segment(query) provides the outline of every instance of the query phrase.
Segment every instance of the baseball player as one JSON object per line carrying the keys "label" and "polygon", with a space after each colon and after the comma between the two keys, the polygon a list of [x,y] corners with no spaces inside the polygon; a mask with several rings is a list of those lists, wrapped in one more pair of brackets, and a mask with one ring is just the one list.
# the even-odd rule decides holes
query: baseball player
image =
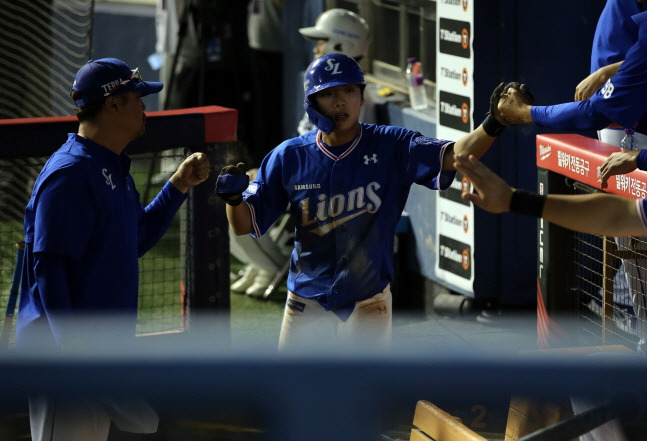
{"label": "baseball player", "polygon": [[[330,53],[343,53],[353,58],[359,63],[368,54],[370,39],[370,29],[366,20],[352,11],[339,8],[335,8],[326,11],[320,15],[314,26],[299,29],[301,35],[316,43],[313,49],[314,59]],[[375,107],[370,94],[364,94],[364,103],[361,109],[359,121],[367,123],[376,122]],[[306,112],[303,117],[298,126],[298,134],[302,135],[316,128]]]}
{"label": "baseball player", "polygon": [[[306,38],[316,43],[313,50],[314,59],[332,52],[343,53],[353,58],[359,63],[363,57],[367,55],[369,47],[370,35],[368,23],[363,18],[351,11],[339,8],[334,8],[326,11],[320,15],[313,26],[299,29],[300,34]],[[245,264],[243,275],[231,285],[231,292],[242,293],[252,297],[258,297],[263,295],[275,276],[284,266],[286,259],[283,248],[273,241],[269,233],[257,238],[253,238],[249,235],[239,236],[232,235],[230,243],[232,255]],[[359,120],[363,122],[372,123],[376,121],[375,106],[369,93],[364,95],[364,103],[361,109]],[[306,112],[298,125],[297,134],[302,135],[316,128],[310,121]],[[255,176],[256,168],[247,172],[252,180]]]}
{"label": "baseball player", "polygon": [[456,142],[434,139],[405,128],[360,123],[358,119],[363,100],[364,76],[358,63],[346,54],[331,53],[314,60],[307,69],[304,78],[304,105],[315,130],[283,142],[263,159],[255,180],[248,184],[244,164],[225,166],[218,178],[215,192],[227,202],[227,216],[235,234],[260,237],[288,207],[295,226],[295,236],[288,279],[288,294],[279,341],[279,349],[286,350],[314,344],[324,346],[346,341],[370,343],[368,347],[384,347],[390,344],[392,318],[390,285],[394,276],[393,254],[395,229],[413,182],[437,190],[448,189],[455,176],[453,161],[454,152],[483,156],[503,128],[494,118],[488,116],[482,125]]}
{"label": "baseball player", "polygon": [[[16,335],[16,348],[36,350],[55,348],[75,352],[129,343],[135,337],[138,297],[138,258],[154,246],[167,229],[190,188],[207,179],[210,164],[204,154],[193,154],[182,163],[157,196],[147,207],[143,207],[133,179],[129,172],[130,158],[123,152],[130,142],[144,134],[146,117],[142,96],[159,92],[163,83],[142,81],[137,69],[131,70],[123,61],[113,58],[89,60],[76,74],[70,95],[77,106],[78,132],[69,134],[66,142],[48,159],[36,181],[24,215],[25,253]],[[36,441],[106,441],[112,420],[125,431],[150,433],[157,430],[157,415],[143,400],[134,397],[127,399],[46,396],[30,398],[30,419],[32,439]]]}

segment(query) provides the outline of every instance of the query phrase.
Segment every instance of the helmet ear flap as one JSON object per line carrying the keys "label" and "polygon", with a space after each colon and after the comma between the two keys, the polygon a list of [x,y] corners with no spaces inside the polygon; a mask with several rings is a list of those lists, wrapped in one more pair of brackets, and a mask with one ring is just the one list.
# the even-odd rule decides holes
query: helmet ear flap
{"label": "helmet ear flap", "polygon": [[311,123],[317,127],[320,130],[327,135],[331,133],[334,129],[334,122],[329,118],[325,116],[316,109],[311,102],[309,97],[304,100],[304,107],[307,114]]}

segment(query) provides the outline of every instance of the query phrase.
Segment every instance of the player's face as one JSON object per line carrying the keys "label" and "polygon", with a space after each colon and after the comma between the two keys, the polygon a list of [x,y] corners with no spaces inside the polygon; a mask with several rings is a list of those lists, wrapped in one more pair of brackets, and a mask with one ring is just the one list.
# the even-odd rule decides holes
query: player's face
{"label": "player's face", "polygon": [[146,107],[141,98],[140,92],[130,91],[125,94],[125,96],[121,102],[122,127],[129,132],[128,133],[132,135],[132,139],[138,138],[144,134],[145,130],[145,123],[146,117],[144,113]]}
{"label": "player's face", "polygon": [[360,110],[363,103],[363,98],[360,86],[356,85],[341,85],[326,89],[317,93],[315,96],[319,111],[333,120],[335,124],[335,132],[346,130],[354,129],[358,122]]}

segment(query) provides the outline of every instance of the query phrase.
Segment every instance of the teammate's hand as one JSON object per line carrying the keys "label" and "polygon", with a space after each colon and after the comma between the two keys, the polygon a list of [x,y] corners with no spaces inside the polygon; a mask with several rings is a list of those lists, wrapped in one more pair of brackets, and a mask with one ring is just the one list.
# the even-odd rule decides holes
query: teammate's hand
{"label": "teammate's hand", "polygon": [[576,86],[574,98],[575,101],[581,101],[585,100],[589,98],[603,85],[605,81],[598,71],[592,73],[584,79]]}
{"label": "teammate's hand", "polygon": [[574,99],[576,101],[580,101],[588,99],[594,95],[596,91],[606,83],[608,79],[616,75],[622,62],[622,61],[611,64],[599,68],[599,69],[592,73],[580,82],[576,87]]}
{"label": "teammate's hand", "polygon": [[600,176],[601,188],[604,189],[607,187],[609,178],[614,175],[629,173],[637,168],[636,159],[641,150],[633,150],[631,151],[625,151],[612,153],[603,163],[600,169]]}
{"label": "teammate's hand", "polygon": [[193,153],[184,160],[170,179],[171,183],[179,190],[185,194],[190,188],[203,182],[208,178],[210,169],[210,163],[207,157],[204,153]]}
{"label": "teammate's hand", "polygon": [[501,83],[495,90],[490,98],[491,110],[498,121],[505,126],[516,124],[532,124],[533,122],[530,114],[530,110],[535,101],[534,96],[528,87],[523,84],[516,82],[511,82],[504,85]]}
{"label": "teammate's hand", "polygon": [[471,202],[487,211],[494,213],[503,213],[509,211],[513,189],[502,179],[483,164],[473,155],[468,156],[461,154],[455,156],[454,161],[454,167],[464,175],[471,183],[476,191],[476,193],[472,193],[470,187],[464,189],[461,196],[463,199]]}
{"label": "teammate's hand", "polygon": [[244,163],[240,162],[238,164],[224,166],[217,179],[215,191],[216,195],[224,199],[226,203],[232,206],[238,206],[242,201],[242,195],[249,183],[249,176],[246,174],[247,168]]}

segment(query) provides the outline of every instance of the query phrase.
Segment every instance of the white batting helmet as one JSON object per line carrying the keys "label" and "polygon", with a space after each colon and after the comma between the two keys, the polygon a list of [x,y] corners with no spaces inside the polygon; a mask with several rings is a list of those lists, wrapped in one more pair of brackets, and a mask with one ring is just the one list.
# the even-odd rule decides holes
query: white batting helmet
{"label": "white batting helmet", "polygon": [[325,53],[332,53],[334,52],[343,53],[353,58],[358,58],[367,54],[370,39],[369,26],[365,19],[353,12],[345,9],[335,8],[326,11],[320,15],[313,27],[300,28],[299,31],[304,37],[314,40],[327,40],[325,47]]}

